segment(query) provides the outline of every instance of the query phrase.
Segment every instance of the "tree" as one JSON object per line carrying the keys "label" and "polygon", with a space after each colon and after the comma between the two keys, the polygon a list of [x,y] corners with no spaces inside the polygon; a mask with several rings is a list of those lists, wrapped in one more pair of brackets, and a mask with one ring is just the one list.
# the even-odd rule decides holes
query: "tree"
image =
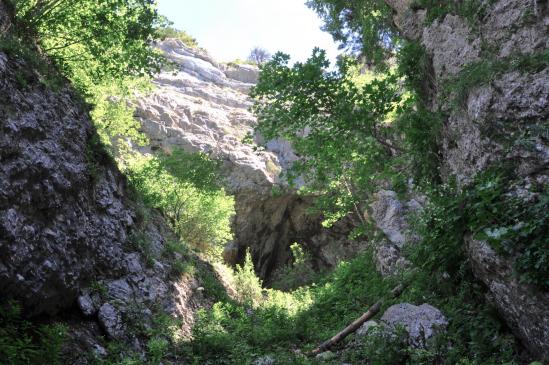
{"label": "tree", "polygon": [[291,142],[296,153],[301,157],[290,169],[289,178],[303,177],[307,183],[306,191],[319,197],[318,202],[329,222],[333,222],[353,209],[375,185],[391,167],[391,161],[402,152],[400,136],[387,121],[403,99],[397,75],[391,74],[379,75],[364,85],[358,84],[350,75],[350,70],[353,65],[351,59],[341,58],[338,71],[329,71],[329,62],[324,51],[315,48],[312,56],[304,63],[297,63],[292,67],[288,66],[289,56],[281,53],[275,54],[270,62],[263,65],[259,81],[251,94],[255,99],[253,110],[258,118],[257,130],[267,139],[283,138]]}
{"label": "tree", "polygon": [[306,5],[317,13],[324,22],[323,30],[331,34],[336,41],[341,42],[341,48],[346,49],[353,53],[363,55],[368,63],[377,66],[386,66],[385,61],[395,49],[394,42],[398,33],[393,24],[391,8],[387,5],[385,0],[307,0]]}
{"label": "tree", "polygon": [[[155,28],[161,20],[157,12],[154,0],[14,0],[18,22],[17,26],[20,32],[35,39],[40,45],[42,49],[73,82],[78,81],[92,83],[108,78],[119,78],[131,75],[143,76],[158,71],[164,59],[150,47],[155,35]],[[77,75],[79,80],[74,80]]]}
{"label": "tree", "polygon": [[258,47],[254,47],[250,52],[249,57],[248,55],[248,60],[255,63],[259,66],[268,61],[271,57],[270,53],[265,49],[263,48]]}

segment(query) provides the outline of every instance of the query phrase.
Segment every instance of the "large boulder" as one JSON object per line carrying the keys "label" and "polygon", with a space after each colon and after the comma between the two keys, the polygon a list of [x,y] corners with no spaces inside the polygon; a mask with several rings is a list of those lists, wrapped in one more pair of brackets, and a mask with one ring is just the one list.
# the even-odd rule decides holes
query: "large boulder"
{"label": "large boulder", "polygon": [[422,348],[427,346],[427,341],[436,335],[445,331],[448,324],[448,321],[441,311],[434,307],[428,304],[424,304],[417,306],[407,303],[396,304],[388,308],[381,317],[380,322],[384,324],[394,331],[400,328],[404,328],[408,335],[410,345],[417,348]]}

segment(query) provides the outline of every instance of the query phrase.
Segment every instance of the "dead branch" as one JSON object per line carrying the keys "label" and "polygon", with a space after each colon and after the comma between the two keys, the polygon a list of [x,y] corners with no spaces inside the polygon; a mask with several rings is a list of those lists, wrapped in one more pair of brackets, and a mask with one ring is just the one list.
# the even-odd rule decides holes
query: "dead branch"
{"label": "dead branch", "polygon": [[[375,316],[380,310],[383,304],[383,299],[380,299],[373,305],[362,315],[345,328],[330,339],[324,342],[316,348],[310,352],[309,356],[314,356],[329,349],[329,348],[338,343],[350,334],[356,331],[362,324]],[[405,286],[404,284],[400,284],[391,290],[391,298],[395,298],[399,296],[404,291]]]}

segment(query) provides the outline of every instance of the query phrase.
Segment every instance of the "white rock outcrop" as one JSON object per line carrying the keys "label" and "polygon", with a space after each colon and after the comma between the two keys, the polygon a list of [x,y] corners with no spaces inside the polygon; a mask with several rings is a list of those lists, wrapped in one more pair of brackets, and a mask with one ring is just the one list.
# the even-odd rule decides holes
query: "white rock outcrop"
{"label": "white rock outcrop", "polygon": [[216,63],[204,50],[189,48],[179,40],[167,39],[157,45],[175,65],[175,70],[161,72],[154,80],[156,88],[152,93],[138,101],[136,114],[151,142],[150,149],[167,149],[180,148],[188,152],[203,152],[222,161],[227,190],[235,195],[236,211],[233,227],[236,241],[228,246],[224,256],[232,264],[243,261],[246,249],[250,248],[257,273],[267,282],[272,271],[288,263],[291,258],[290,245],[294,242],[299,242],[312,252],[318,267],[329,267],[335,265],[339,260],[357,249],[357,244],[345,239],[352,228],[342,224],[329,231],[321,226],[321,216],[312,216],[306,212],[313,202],[310,198],[302,197],[291,191],[276,197],[271,194],[273,186],[284,183],[279,174],[297,159],[288,142],[281,140],[263,141],[260,136],[254,136],[254,141],[266,146],[264,150],[243,142],[244,137],[252,132],[256,121],[248,109],[253,105],[247,93],[257,80],[259,71],[256,67],[249,65],[224,65]]}
{"label": "white rock outcrop", "polygon": [[282,165],[286,165],[295,158],[288,145],[281,141],[269,144],[271,151],[255,152],[253,146],[241,142],[246,135],[253,132],[254,118],[248,110],[251,104],[247,93],[254,84],[237,80],[257,81],[258,69],[251,66],[241,67],[242,72],[233,67],[226,67],[226,71],[202,51],[187,47],[180,40],[168,39],[157,45],[177,67],[176,71],[164,71],[157,76],[154,81],[156,88],[151,95],[139,100],[137,106],[137,117],[141,120],[143,129],[150,139],[152,148],[170,149],[178,147],[188,152],[204,152],[215,158],[223,159],[227,180],[227,185],[233,194],[248,189],[266,193],[278,180],[278,175]]}

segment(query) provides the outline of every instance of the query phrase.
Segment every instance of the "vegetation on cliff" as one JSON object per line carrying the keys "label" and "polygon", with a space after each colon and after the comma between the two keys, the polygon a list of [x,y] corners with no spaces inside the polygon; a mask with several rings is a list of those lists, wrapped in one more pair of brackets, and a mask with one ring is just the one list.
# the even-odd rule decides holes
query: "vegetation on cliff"
{"label": "vegetation on cliff", "polygon": [[[498,165],[460,188],[440,174],[440,135],[447,111],[429,106],[430,80],[426,52],[420,44],[401,39],[392,23],[391,13],[384,1],[313,0],[308,3],[326,22],[326,29],[354,53],[364,56],[368,67],[351,57],[341,57],[336,68],[331,68],[323,51],[316,49],[309,61],[288,66],[289,56],[279,53],[263,65],[260,80],[253,92],[259,131],[268,139],[281,137],[290,141],[301,159],[289,170],[289,178],[305,177],[303,193],[319,195],[318,208],[324,213],[327,225],[350,213],[362,217],[372,193],[384,184],[405,196],[412,185],[428,196],[429,204],[414,226],[423,239],[406,254],[418,269],[386,280],[377,273],[371,249],[348,262],[341,262],[333,272],[320,278],[303,265],[307,255],[294,247],[295,264],[284,269],[273,286],[290,290],[263,289],[249,258],[233,272],[228,270],[228,280],[235,284],[236,295],[229,297],[214,277],[209,277],[206,291],[214,293],[216,304],[200,312],[191,341],[177,338],[177,322],[160,314],[149,329],[139,328],[149,340],[145,360],[112,341],[108,356],[94,360],[99,364],[156,364],[183,361],[200,364],[248,364],[265,355],[282,364],[311,364],[319,362],[304,354],[348,324],[379,298],[386,297],[397,280],[410,283],[399,301],[432,303],[449,316],[449,329],[426,348],[412,347],[403,336],[380,333],[349,340],[341,344],[338,361],[378,364],[514,364],[520,361],[519,345],[484,298],[485,290],[475,280],[463,250],[466,235],[485,240],[501,254],[515,258],[515,268],[522,281],[546,289],[549,285],[547,236],[549,224],[549,201],[547,187],[531,186],[532,200],[526,202],[511,194],[509,188],[517,181],[512,166]],[[168,246],[174,253],[196,248],[212,260],[219,260],[221,246],[232,238],[230,225],[235,203],[219,183],[219,164],[204,155],[190,155],[178,150],[146,156],[128,150],[131,146],[147,144],[128,102],[151,88],[149,76],[158,70],[164,60],[149,46],[154,37],[176,37],[192,47],[197,43],[188,34],[173,29],[156,12],[153,1],[47,1],[15,0],[19,34],[0,43],[3,50],[43,59],[14,45],[36,41],[54,64],[47,67],[49,73],[62,72],[76,87],[91,106],[90,114],[100,136],[91,147],[90,159],[94,160],[94,150],[107,148],[125,172],[139,202],[148,209],[159,209],[181,240]],[[17,304],[0,308],[0,354],[14,364],[28,364],[46,358],[58,363],[63,328],[55,325],[31,326],[20,319]],[[546,53],[512,62],[483,60],[465,69],[463,75],[447,82],[449,94],[458,99],[488,74],[514,68],[535,70],[546,65]],[[430,0],[415,5],[428,8],[428,23],[445,12],[467,12],[470,7],[455,9]],[[175,265],[174,275],[204,275],[190,263]],[[147,253],[146,240],[137,232],[131,237],[140,250]],[[370,226],[364,223],[356,232],[366,232]],[[387,297],[385,307],[397,302]],[[314,283],[303,283],[304,275]]]}

